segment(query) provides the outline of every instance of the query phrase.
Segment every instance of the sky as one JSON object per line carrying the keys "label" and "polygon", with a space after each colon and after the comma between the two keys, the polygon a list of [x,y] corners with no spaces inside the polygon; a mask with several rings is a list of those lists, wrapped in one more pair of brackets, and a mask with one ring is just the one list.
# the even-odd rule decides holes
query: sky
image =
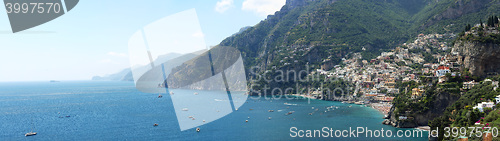
{"label": "sky", "polygon": [[198,35],[203,37],[207,46],[214,46],[227,37],[239,31],[242,27],[255,25],[266,18],[268,14],[273,14],[285,4],[285,0],[146,0],[140,1],[132,0],[110,1],[82,0],[70,11],[56,19],[36,27],[16,33],[12,32],[6,11],[0,14],[0,81],[37,81],[60,80],[89,80],[94,76],[102,76],[118,72],[130,66],[128,50],[128,41],[134,33],[147,25],[164,17],[195,8],[202,32]]}

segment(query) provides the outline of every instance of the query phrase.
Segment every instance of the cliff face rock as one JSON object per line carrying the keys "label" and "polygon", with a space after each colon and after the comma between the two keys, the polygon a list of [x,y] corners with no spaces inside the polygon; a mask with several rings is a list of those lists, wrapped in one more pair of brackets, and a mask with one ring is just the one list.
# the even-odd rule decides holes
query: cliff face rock
{"label": "cliff face rock", "polygon": [[437,0],[433,3],[436,3],[438,5],[446,5],[445,9],[433,9],[441,11],[434,15],[423,24],[420,28],[424,29],[423,28],[431,26],[443,20],[450,19],[455,19],[471,13],[478,12],[487,8],[488,4],[493,1],[491,0],[452,0],[441,2]]}
{"label": "cliff face rock", "polygon": [[485,76],[488,74],[495,74],[500,72],[500,45],[491,43],[479,43],[467,41],[459,41],[455,44],[454,49],[460,54],[458,60],[461,65],[462,63],[464,68],[469,69],[472,75],[481,76]]}
{"label": "cliff face rock", "polygon": [[433,103],[432,108],[427,111],[421,114],[416,114],[415,118],[415,122],[416,122],[418,126],[427,126],[429,122],[430,121],[444,114],[445,109],[455,103],[460,97],[461,96],[451,94],[444,92],[440,92],[442,93],[437,94]]}
{"label": "cliff face rock", "polygon": [[433,100],[433,104],[430,108],[430,109],[422,113],[414,114],[413,119],[409,120],[397,120],[396,113],[393,112],[396,110],[395,107],[391,108],[391,109],[387,118],[384,122],[381,122],[384,124],[393,126],[399,128],[414,128],[420,126],[427,126],[429,121],[430,121],[442,115],[447,107],[451,105],[457,101],[460,97],[459,96],[450,94],[445,92],[441,92],[435,96],[435,99]]}
{"label": "cliff face rock", "polygon": [[469,13],[476,12],[485,7],[487,3],[491,2],[491,0],[471,0],[473,1],[467,0],[458,0],[442,13],[433,17],[433,20],[452,19],[457,18],[465,14]]}

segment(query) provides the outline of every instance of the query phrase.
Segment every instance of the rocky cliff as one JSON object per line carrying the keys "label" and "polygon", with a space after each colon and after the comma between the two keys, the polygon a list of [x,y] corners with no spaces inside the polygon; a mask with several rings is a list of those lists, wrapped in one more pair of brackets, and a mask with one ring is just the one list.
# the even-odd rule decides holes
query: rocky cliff
{"label": "rocky cliff", "polygon": [[398,120],[397,114],[393,111],[397,111],[395,107],[391,108],[391,109],[387,118],[383,123],[383,124],[390,125],[400,128],[414,128],[420,126],[427,126],[429,122],[430,121],[442,115],[446,109],[446,108],[450,106],[457,101],[460,97],[461,96],[451,94],[446,92],[438,92],[433,101],[432,104],[428,110],[424,111],[421,113],[408,113],[407,117],[411,117],[411,119],[405,120]]}
{"label": "rocky cliff", "polygon": [[453,49],[459,53],[458,63],[463,64],[464,68],[469,70],[472,75],[481,76],[486,76],[489,74],[498,74],[500,71],[500,45],[492,43],[483,43],[472,41],[457,41]]}

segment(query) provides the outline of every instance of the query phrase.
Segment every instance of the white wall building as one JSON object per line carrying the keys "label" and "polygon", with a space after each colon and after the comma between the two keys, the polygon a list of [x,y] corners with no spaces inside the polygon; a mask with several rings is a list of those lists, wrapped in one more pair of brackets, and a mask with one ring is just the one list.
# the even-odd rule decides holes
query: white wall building
{"label": "white wall building", "polygon": [[491,108],[495,107],[495,103],[493,102],[481,102],[483,103],[478,103],[478,105],[472,108],[475,109],[479,109],[480,112],[484,112],[483,109],[486,108]]}
{"label": "white wall building", "polygon": [[499,104],[500,102],[500,95],[499,95],[494,99],[496,100],[496,104]]}

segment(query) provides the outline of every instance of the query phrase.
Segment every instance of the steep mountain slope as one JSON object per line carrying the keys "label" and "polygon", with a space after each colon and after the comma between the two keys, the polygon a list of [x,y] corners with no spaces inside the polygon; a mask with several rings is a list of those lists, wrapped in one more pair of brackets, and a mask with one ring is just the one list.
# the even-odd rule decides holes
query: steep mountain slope
{"label": "steep mountain slope", "polygon": [[286,4],[282,9],[256,25],[234,36],[229,37],[221,42],[220,46],[232,46],[241,50],[248,70],[250,66],[258,66],[257,71],[262,73],[268,70],[278,69],[285,70],[302,70],[307,63],[313,68],[323,67],[326,69],[338,63],[341,58],[353,52],[362,52],[363,58],[368,59],[381,52],[407,41],[421,33],[442,33],[446,32],[457,33],[468,23],[473,23],[490,15],[500,14],[500,0],[367,0],[287,0]]}
{"label": "steep mountain slope", "polygon": [[464,26],[467,24],[477,23],[481,19],[487,19],[487,16],[500,14],[500,0],[433,0],[429,2],[428,0],[429,4],[419,11],[420,12],[413,16],[411,20],[415,22],[411,30],[414,32],[436,33],[452,32],[456,33],[462,31]]}
{"label": "steep mountain slope", "polygon": [[[306,63],[310,70],[322,68],[327,70],[339,63],[342,58],[356,52],[361,52],[364,59],[369,59],[386,50],[405,42],[421,33],[442,33],[446,32],[457,33],[463,30],[464,26],[469,23],[476,23],[481,19],[486,19],[487,16],[500,14],[500,0],[287,0],[286,4],[279,11],[252,27],[245,27],[239,32],[223,40],[219,45],[234,47],[241,51],[249,78],[256,78],[255,74],[251,74],[250,67],[258,67],[252,70],[262,74],[269,70],[306,70]],[[273,74],[268,77],[273,78]]]}

